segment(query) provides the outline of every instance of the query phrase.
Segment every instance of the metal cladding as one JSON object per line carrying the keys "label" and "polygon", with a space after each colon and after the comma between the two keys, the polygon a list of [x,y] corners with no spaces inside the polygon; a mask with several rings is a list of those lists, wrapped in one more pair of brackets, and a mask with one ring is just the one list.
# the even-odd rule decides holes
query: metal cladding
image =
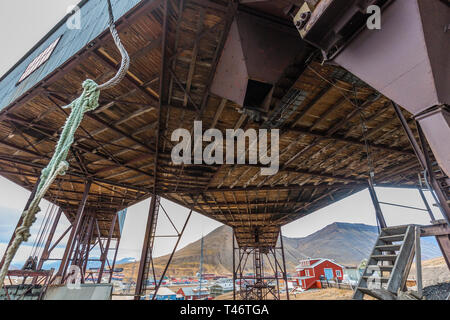
{"label": "metal cladding", "polygon": [[450,176],[450,143],[448,143],[448,138],[450,135],[450,113],[443,108],[438,108],[438,109],[416,118],[419,122],[435,155],[436,159],[440,166],[445,172],[447,176]]}
{"label": "metal cladding", "polygon": [[400,0],[393,2],[382,14],[382,28],[378,30],[365,30],[346,47],[346,49],[334,60],[339,64],[415,115],[433,106],[443,104],[450,104],[450,93],[448,89],[450,85],[450,65],[448,61],[448,53],[450,49],[450,40],[449,33],[444,31],[444,27],[450,19],[450,8],[437,0],[430,1],[414,0]]}
{"label": "metal cladding", "polygon": [[448,56],[450,49],[450,33],[444,28],[450,20],[450,7],[439,1],[417,0],[399,0],[394,2],[383,12],[381,30],[365,30],[357,37],[335,58],[336,62],[403,107],[414,115],[423,114],[418,120],[423,127],[426,136],[439,162],[446,174],[450,175],[450,166],[448,161],[450,153],[442,142],[442,138],[450,136],[450,129],[445,112],[434,112],[427,117],[427,110],[435,106],[446,104],[450,104],[450,67]]}
{"label": "metal cladding", "polygon": [[[299,7],[302,6],[305,1],[303,0],[241,0],[239,3],[246,6],[263,12],[267,12],[274,16],[280,17],[282,18],[286,18],[286,15],[293,6]],[[316,1],[318,0],[309,0],[306,2]]]}
{"label": "metal cladding", "polygon": [[[281,25],[269,24],[262,18],[239,11],[232,25],[219,63],[211,89],[212,93],[244,106],[246,99],[253,100],[255,95],[262,95],[259,100],[263,100],[275,84],[281,77],[284,71],[295,59],[305,45],[293,30]],[[255,89],[249,90],[250,86]]]}

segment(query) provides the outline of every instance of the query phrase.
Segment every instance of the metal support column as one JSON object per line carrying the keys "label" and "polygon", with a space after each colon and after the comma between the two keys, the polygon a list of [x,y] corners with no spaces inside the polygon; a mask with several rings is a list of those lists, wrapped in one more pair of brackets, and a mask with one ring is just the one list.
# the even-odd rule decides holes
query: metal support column
{"label": "metal support column", "polygon": [[114,256],[113,261],[111,267],[112,270],[111,270],[109,278],[108,283],[111,283],[113,274],[114,272],[116,262],[118,251],[118,250],[120,243],[121,238],[120,236],[117,240],[116,238],[116,244]]}
{"label": "metal support column", "polygon": [[[118,215],[116,214],[115,214],[111,223],[110,229],[108,234],[108,238],[102,254],[101,257],[101,266],[99,270],[98,276],[97,283],[101,283],[104,270],[105,264],[108,258],[108,256],[111,240],[114,233],[114,231]],[[110,270],[110,271],[112,275],[113,270]]]}
{"label": "metal support column", "polygon": [[262,259],[261,248],[255,248],[254,253],[254,267],[255,275],[254,292],[256,292],[256,296],[258,300],[262,300],[263,296],[263,289],[264,283],[263,276],[262,263]]}
{"label": "metal support column", "polygon": [[399,106],[395,102],[391,102],[411,145],[422,168],[424,170],[427,172],[433,189],[438,198],[441,209],[445,219],[449,224],[450,218],[450,208],[448,202],[447,196],[443,192],[438,182],[435,177],[429,157],[427,149],[427,146],[425,137],[418,122],[416,122],[419,134],[419,138],[422,145],[422,149],[421,149],[412,132]]}
{"label": "metal support column", "polygon": [[437,179],[432,167],[431,160],[427,151],[427,145],[425,137],[419,123],[417,123],[417,126],[419,134],[419,138],[424,152],[425,166],[422,165],[423,169],[428,173],[428,178],[430,179],[432,190],[429,191],[434,192],[435,196],[436,195],[439,208],[448,224],[450,225],[450,207],[448,201],[448,197],[443,191]]}
{"label": "metal support column", "polygon": [[49,257],[50,253],[49,249],[58,225],[61,217],[62,211],[60,207],[55,217],[51,228],[49,233],[38,264],[37,269],[37,270],[41,270],[45,262]]}
{"label": "metal support column", "polygon": [[419,185],[418,190],[420,195],[428,213],[430,217],[431,221],[432,222],[436,221],[436,220],[427,200],[424,193],[423,193],[421,185],[420,187]]}
{"label": "metal support column", "polygon": [[[427,173],[431,186],[430,186],[432,194],[436,195],[438,204],[442,214],[448,225],[450,225],[450,208],[447,195],[442,190],[433,170],[431,160],[428,152],[428,148],[425,136],[421,128],[420,124],[416,121],[417,130],[418,128],[419,137],[422,148],[421,149],[413,134],[400,108],[396,103],[392,102],[394,109],[410,142],[420,164],[425,173]],[[440,248],[446,261],[448,267],[450,270],[450,235],[444,235],[442,236],[436,236]],[[428,185],[427,177],[425,177],[425,181]]]}
{"label": "metal support column", "polygon": [[158,213],[159,209],[159,201],[157,195],[152,196],[149,212],[145,234],[144,239],[141,256],[136,284],[135,296],[135,300],[139,300],[141,295],[145,290],[145,283],[147,279],[148,274],[146,273],[147,269],[147,265],[151,262],[151,250],[153,249],[153,245]]}
{"label": "metal support column", "polygon": [[87,236],[86,241],[85,248],[83,252],[83,257],[82,273],[83,277],[82,278],[84,283],[88,265],[90,252],[91,252],[91,245],[93,237],[94,231],[94,225],[95,217],[93,214],[90,219],[89,227]]}
{"label": "metal support column", "polygon": [[[191,209],[183,227],[181,231],[178,235],[178,238],[167,263],[158,283],[155,287],[155,290],[153,296],[153,300],[155,300],[157,294],[163,280],[166,274],[172,260],[177,250],[179,244],[183,235],[187,225],[191,217],[193,211]],[[201,288],[201,282],[200,284],[200,290]],[[201,289],[200,291],[200,296],[201,294]],[[199,271],[202,272],[202,270]]]}
{"label": "metal support column", "polygon": [[59,269],[56,276],[61,276],[61,282],[65,281],[63,280],[68,267],[69,263],[69,258],[74,249],[75,243],[75,238],[79,231],[82,220],[84,215],[84,211],[87,201],[88,196],[92,182],[92,181],[88,180],[86,184],[82,199],[78,208],[77,214],[73,223],[72,222],[72,227],[63,256]]}
{"label": "metal support column", "polygon": [[235,302],[236,298],[236,267],[235,254],[236,250],[235,239],[235,233],[233,228],[232,235],[232,245],[233,249],[232,253],[233,269],[233,299]]}
{"label": "metal support column", "polygon": [[286,295],[287,300],[290,300],[289,293],[288,285],[288,281],[287,272],[285,255],[284,250],[283,236],[282,235],[281,226],[279,231],[280,235],[281,250],[282,254],[283,268],[283,275],[285,283]]}
{"label": "metal support column", "polygon": [[368,182],[368,188],[375,210],[377,220],[380,227],[382,229],[387,227],[387,225],[382,212],[376,193],[376,192],[371,179],[369,179]]}
{"label": "metal support column", "polygon": [[[276,252],[276,250],[273,250],[274,262],[275,267],[274,270],[276,280],[276,284],[278,296],[278,300],[281,300],[280,291],[280,286],[278,274],[279,273],[278,268],[278,260]],[[282,272],[281,269],[280,272]]]}

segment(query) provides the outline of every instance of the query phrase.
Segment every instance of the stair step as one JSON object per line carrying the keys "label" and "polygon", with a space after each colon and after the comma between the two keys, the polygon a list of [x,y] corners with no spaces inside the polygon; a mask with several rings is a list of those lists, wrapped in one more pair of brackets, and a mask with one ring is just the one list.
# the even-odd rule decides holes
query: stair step
{"label": "stair step", "polygon": [[371,271],[375,270],[385,272],[391,272],[393,268],[393,266],[387,266],[373,265],[369,265],[367,268],[367,270]]}
{"label": "stair step", "polygon": [[395,261],[397,257],[397,255],[374,255],[370,257],[378,261]]}
{"label": "stair step", "polygon": [[375,247],[377,249],[381,251],[396,251],[400,250],[401,246],[402,245],[398,245],[395,244],[391,245],[379,245]]}
{"label": "stair step", "polygon": [[382,230],[382,235],[394,235],[405,234],[409,226],[407,225],[402,225],[400,226],[396,226],[384,228]]}
{"label": "stair step", "polygon": [[405,234],[397,234],[399,235],[394,235],[380,236],[379,239],[385,242],[390,242],[403,241],[405,236]]}
{"label": "stair step", "polygon": [[375,298],[375,299],[379,299],[379,296],[375,295],[377,294],[373,292],[373,290],[368,288],[358,287],[357,290],[358,290],[365,294]]}
{"label": "stair step", "polygon": [[372,291],[368,288],[358,287],[357,290],[361,290],[360,291],[366,294],[370,294],[371,292]]}
{"label": "stair step", "polygon": [[[382,283],[388,283],[390,278],[386,277],[374,277],[373,280],[375,282],[379,280]],[[363,276],[363,277],[366,281],[370,279],[373,276]]]}

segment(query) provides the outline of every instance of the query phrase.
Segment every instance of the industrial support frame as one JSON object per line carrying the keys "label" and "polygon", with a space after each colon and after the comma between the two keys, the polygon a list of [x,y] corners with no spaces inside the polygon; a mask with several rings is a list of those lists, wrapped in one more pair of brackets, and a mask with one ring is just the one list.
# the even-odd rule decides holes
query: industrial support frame
{"label": "industrial support frame", "polygon": [[[439,182],[436,178],[429,155],[427,142],[421,127],[418,121],[415,121],[419,137],[420,145],[417,141],[402,112],[400,107],[396,103],[392,101],[392,104],[399,120],[422,168],[424,177],[425,184],[427,184],[429,190],[433,195],[443,216],[447,226],[450,226],[450,207],[448,202],[449,200],[445,190],[443,190]],[[450,270],[450,233],[436,235],[436,239],[444,257],[448,267]],[[439,221],[436,221],[423,194],[422,190],[419,190],[421,197],[425,204],[432,220],[430,221],[434,224],[443,224]]]}
{"label": "industrial support frame", "polygon": [[[109,278],[107,282],[111,283],[117,257],[117,254],[120,242],[120,237],[116,239],[115,247],[111,247],[113,237],[117,222],[117,215],[114,215],[107,237],[102,237],[98,222],[98,219],[95,212],[85,208],[89,192],[91,185],[91,181],[87,180],[85,186],[85,191],[81,202],[80,202],[75,220],[69,225],[55,241],[53,241],[64,210],[59,208],[53,220],[45,241],[42,253],[40,254],[36,269],[36,274],[42,270],[45,262],[52,261],[62,261],[58,270],[49,283],[57,283],[64,284],[68,279],[68,272],[70,265],[76,265],[79,269],[79,278],[81,283],[85,283],[88,269],[88,262],[100,262],[101,265],[98,271],[98,278],[93,282],[102,283],[103,273],[109,273]],[[53,251],[61,242],[65,238],[68,233],[69,235],[63,256],[60,258],[52,258],[51,255]],[[97,245],[100,250],[100,258],[90,258],[90,254]],[[111,250],[115,250],[112,262],[108,256]],[[25,208],[27,208],[35,193],[32,192]],[[38,280],[37,275],[33,281],[34,283]],[[21,221],[19,221],[18,226],[20,225]]]}
{"label": "industrial support frame", "polygon": [[[236,300],[238,295],[240,300],[266,300],[270,299],[277,300],[282,300],[281,295],[280,280],[283,280],[286,294],[286,299],[290,300],[289,293],[288,278],[283,239],[282,233],[280,227],[277,245],[273,247],[264,246],[256,247],[238,247],[237,243],[233,230],[232,242],[233,240],[233,299]],[[250,269],[251,273],[246,272]],[[238,287],[235,285],[238,281]]]}

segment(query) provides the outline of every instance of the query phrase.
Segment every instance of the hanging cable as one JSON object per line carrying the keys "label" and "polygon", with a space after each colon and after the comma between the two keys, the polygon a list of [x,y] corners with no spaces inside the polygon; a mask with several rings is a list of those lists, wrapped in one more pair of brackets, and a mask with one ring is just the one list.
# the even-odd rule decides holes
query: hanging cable
{"label": "hanging cable", "polygon": [[38,242],[40,242],[40,238],[42,237],[42,233],[43,227],[46,221],[49,214],[49,213],[53,208],[51,207],[52,205],[50,202],[47,206],[47,208],[43,219],[41,223],[35,239],[34,239],[32,247],[30,253],[30,257],[34,256],[35,250],[38,245]]}
{"label": "hanging cable", "polygon": [[[357,108],[360,116],[360,120],[361,124],[362,134],[364,141],[365,149],[368,165],[368,175],[369,183],[371,186],[375,186],[374,177],[375,179],[375,172],[373,159],[372,159],[370,146],[367,135],[368,129],[366,124],[367,122],[364,112],[360,106],[356,101],[357,101],[357,92],[355,88],[354,92],[355,104],[354,104]],[[376,223],[377,223],[378,232],[380,235],[381,229],[381,225],[377,215]]]}
{"label": "hanging cable", "polygon": [[34,253],[33,257],[37,258],[40,256],[42,248],[46,238],[47,238],[47,233],[50,227],[54,217],[57,209],[55,204],[53,202],[52,204],[51,211],[46,221],[45,222],[43,230],[37,246]]}
{"label": "hanging cable", "polygon": [[[374,178],[375,174],[374,163],[371,154],[370,144],[368,140],[367,134],[368,130],[366,123],[367,121],[365,117],[363,109],[362,109],[358,103],[353,104],[357,107],[360,117],[362,131],[362,135],[364,140],[366,156],[367,156],[368,166],[369,171],[368,172],[369,178],[372,184],[374,184]],[[354,93],[355,101],[357,101],[357,92],[355,88]]]}

